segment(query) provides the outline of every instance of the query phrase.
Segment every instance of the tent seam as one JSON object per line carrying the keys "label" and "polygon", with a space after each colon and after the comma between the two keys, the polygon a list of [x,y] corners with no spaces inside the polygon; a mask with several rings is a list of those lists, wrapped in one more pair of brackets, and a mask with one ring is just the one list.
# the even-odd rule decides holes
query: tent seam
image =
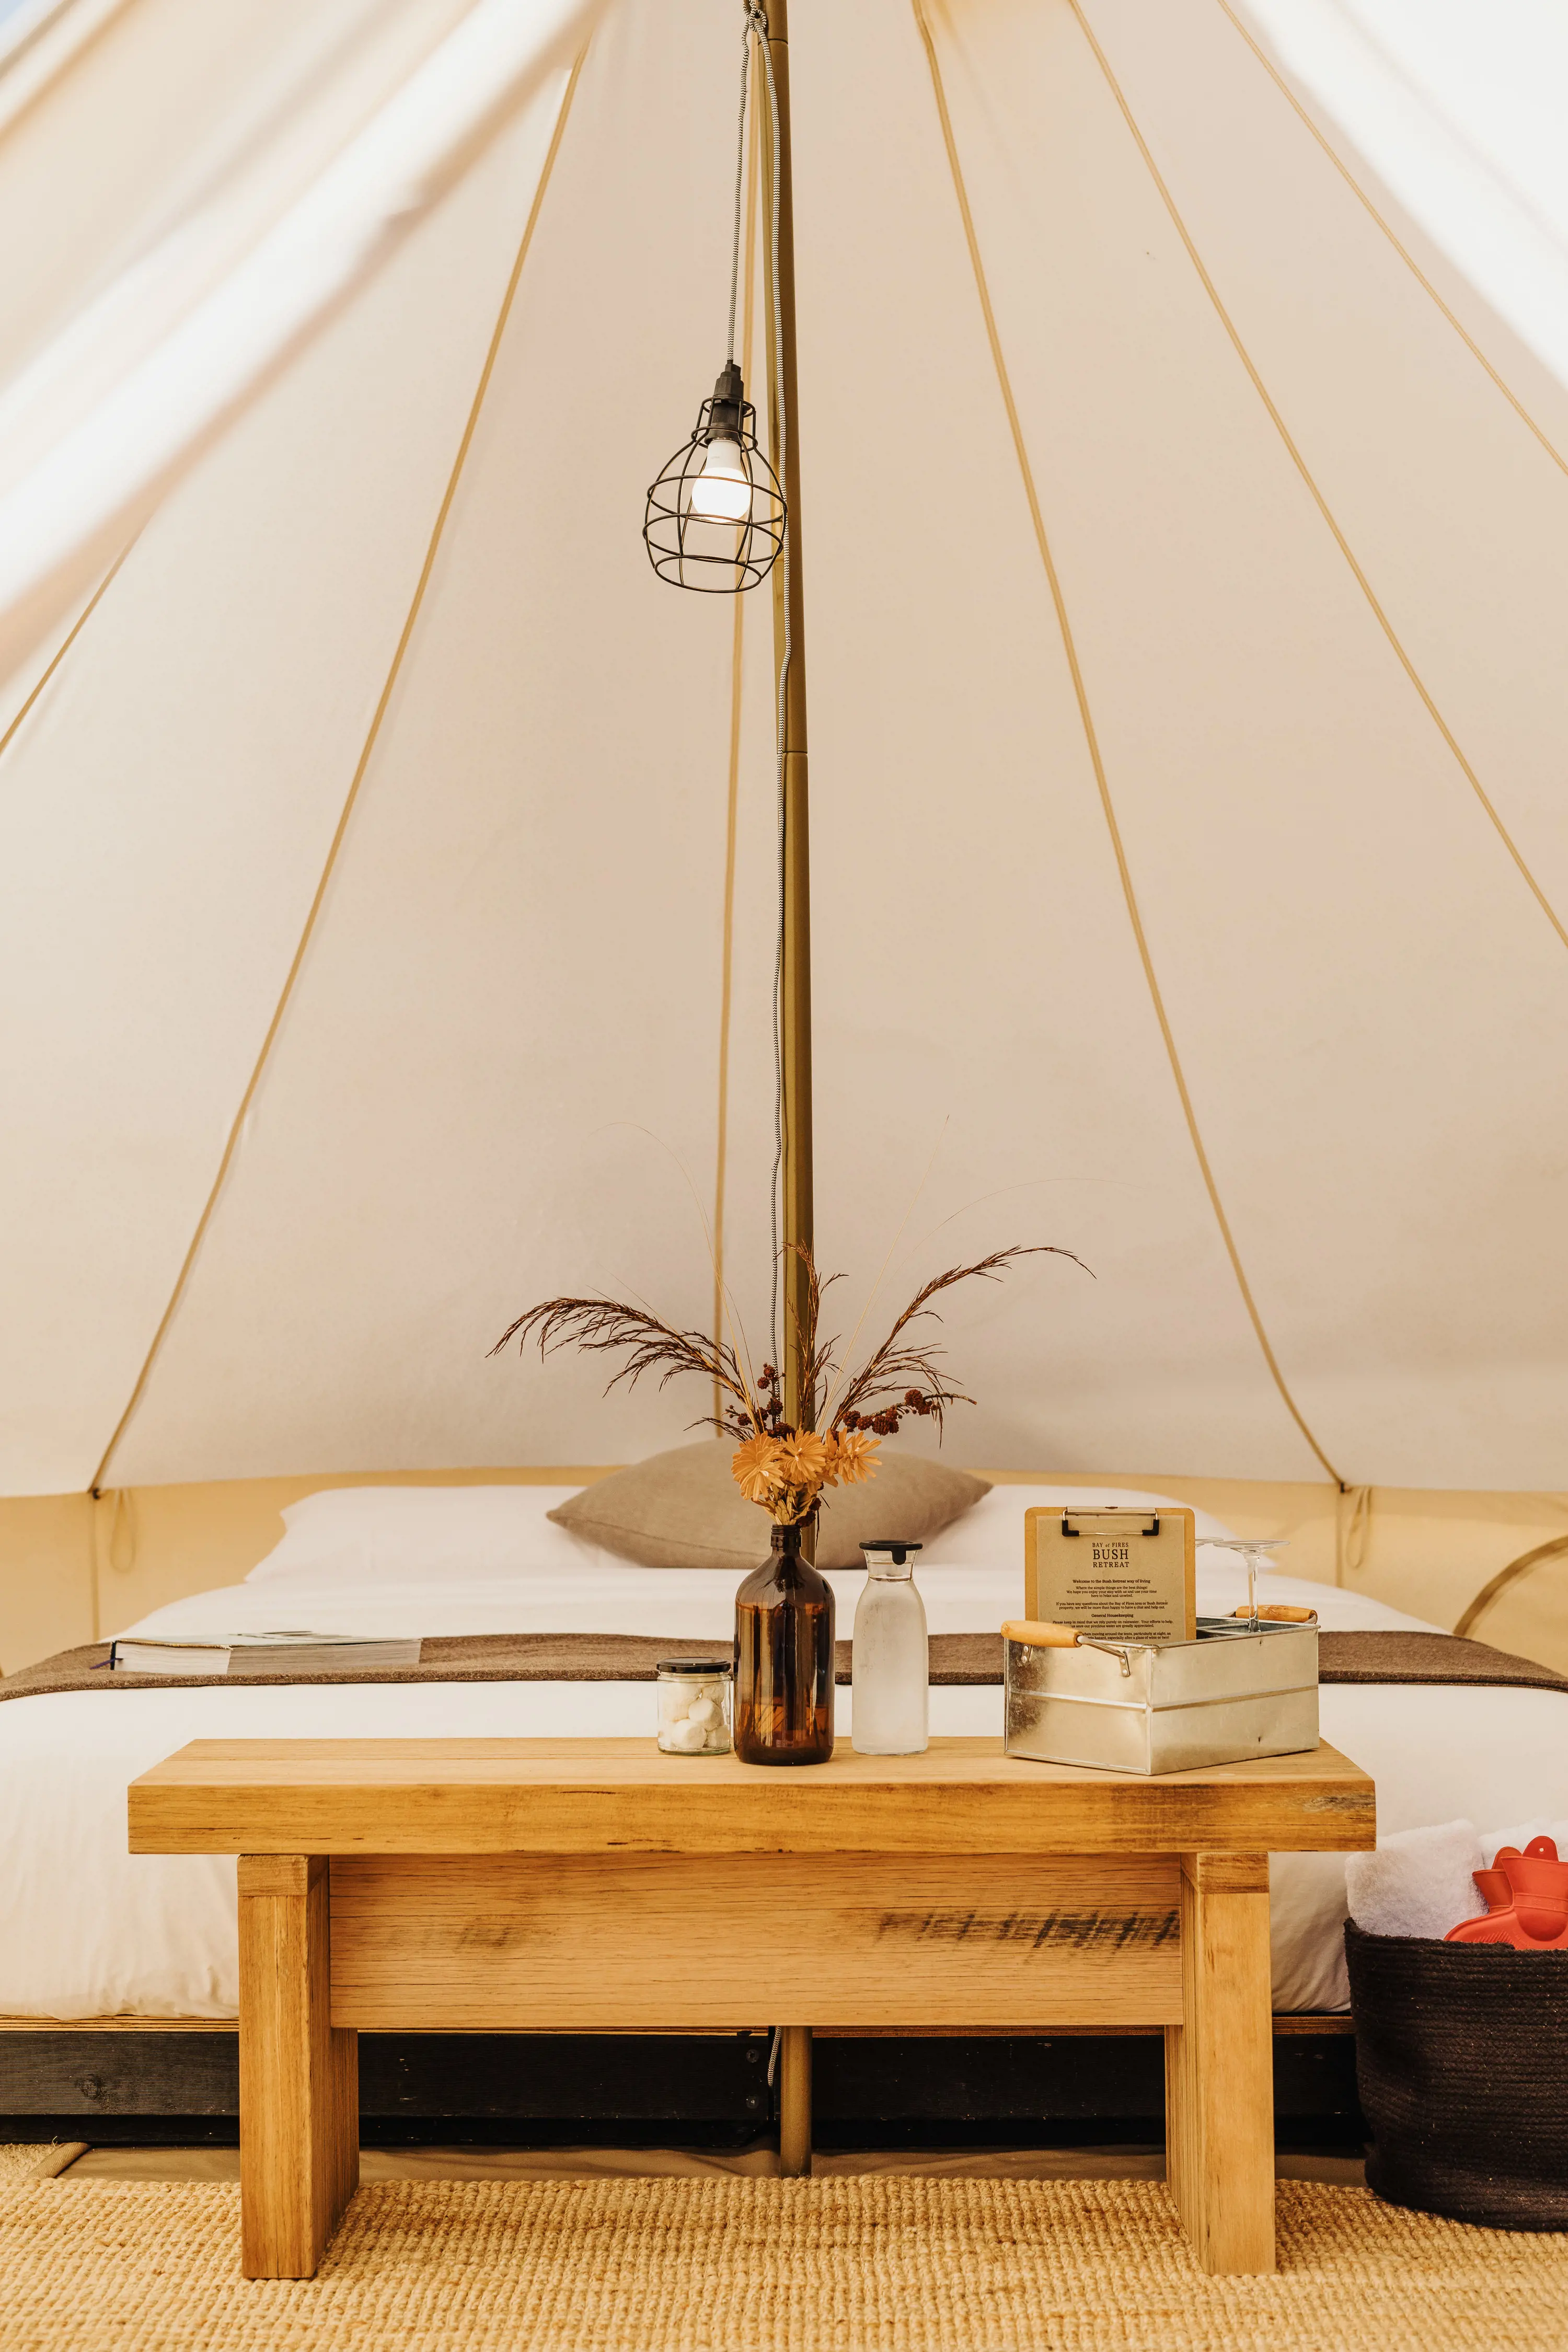
{"label": "tent seam", "polygon": [[1068,1],[1212,306],[1281,441],[1394,655],[1526,885],[1563,946],[1568,949],[1568,932],[1524,857],[1404,646],[1277,405],[1218,292],[1079,0]]}
{"label": "tent seam", "polygon": [[122,548],[25,699],[0,738],[0,758],[5,754],[126,562],[140,537],[140,531]]}
{"label": "tent seam", "polygon": [[934,42],[922,0],[910,1],[926,55],[949,164],[997,380],[1011,432],[1039,552],[1047,581],[1130,922],[1196,1160],[1237,1284],[1269,1373],[1291,1419],[1329,1476],[1342,1487],[1344,1481],[1316,1439],[1293,1398],[1267,1333],[1227,1217],[1202,1136],[1146,935],[1058,571],[1051,550],[991,299]]}
{"label": "tent seam", "polygon": [[127,1402],[89,1483],[94,1490],[101,1486],[110,1461],[145,1393],[147,1382],[185,1293],[202,1245],[237,1156],[239,1142],[308,953],[363,785],[413,638],[477,428],[565,130],[587,49],[585,45],[572,67],[552,134],[466,421],[406,614],[280,993],[231,1127],[216,1172],[169,1298]]}
{"label": "tent seam", "polygon": [[1568,459],[1559,451],[1441,294],[1369,195],[1268,55],[1226,0],[1216,3],[1351,190],[1466,347],[1555,465],[1568,475]]}
{"label": "tent seam", "polygon": [[61,7],[37,26],[20,47],[0,66],[0,80],[45,46],[49,35],[63,27],[73,36],[52,62],[46,58],[45,68],[35,85],[9,112],[3,112],[5,93],[0,86],[0,142],[9,138],[16,127],[26,120],[66,76],[74,70],[125,13],[132,0],[106,0],[99,18],[73,29],[68,20],[75,11],[75,0],[62,0]]}

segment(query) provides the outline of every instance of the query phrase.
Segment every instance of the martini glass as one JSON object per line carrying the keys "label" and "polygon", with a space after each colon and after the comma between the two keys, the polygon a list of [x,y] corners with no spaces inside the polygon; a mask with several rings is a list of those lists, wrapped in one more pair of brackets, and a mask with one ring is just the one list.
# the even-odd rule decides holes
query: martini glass
{"label": "martini glass", "polygon": [[1249,1630],[1257,1630],[1258,1623],[1256,1581],[1258,1573],[1270,1571],[1277,1564],[1273,1556],[1289,1542],[1288,1538],[1233,1538],[1229,1539],[1210,1539],[1211,1548],[1227,1549],[1244,1559],[1247,1569]]}

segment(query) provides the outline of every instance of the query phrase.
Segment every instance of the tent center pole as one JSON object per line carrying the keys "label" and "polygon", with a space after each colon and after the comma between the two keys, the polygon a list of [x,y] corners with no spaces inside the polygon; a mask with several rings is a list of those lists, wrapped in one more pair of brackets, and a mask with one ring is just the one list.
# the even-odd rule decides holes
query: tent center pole
{"label": "tent center pole", "polygon": [[789,643],[782,715],[782,971],[779,1011],[783,1089],[782,1124],[783,1372],[786,1419],[798,1428],[809,1402],[803,1394],[802,1334],[807,1276],[793,1244],[814,1248],[809,827],[805,643],[802,549],[787,0],[767,0],[767,38],[777,102],[778,133],[775,147],[771,107],[761,106],[764,160],[764,252],[772,253],[777,219],[777,311],[772,268],[763,268],[767,309],[767,364],[771,445],[787,507],[788,559],[773,569],[776,691]]}

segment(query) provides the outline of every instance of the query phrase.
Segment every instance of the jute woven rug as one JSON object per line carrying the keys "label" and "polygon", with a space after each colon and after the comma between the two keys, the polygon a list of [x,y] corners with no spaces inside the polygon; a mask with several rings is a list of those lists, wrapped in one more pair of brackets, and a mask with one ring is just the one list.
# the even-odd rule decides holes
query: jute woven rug
{"label": "jute woven rug", "polygon": [[362,2189],[316,2281],[247,2284],[237,2275],[237,2193],[224,2186],[55,2181],[0,2189],[0,2346],[20,2352],[1399,2352],[1561,2346],[1568,2330],[1568,2239],[1479,2231],[1389,2210],[1363,2191],[1288,2182],[1280,2188],[1281,2273],[1273,2278],[1207,2280],[1194,2266],[1162,2185],[1138,2182],[1021,2182],[879,2177],[796,2183],[761,2180],[401,2183]]}
{"label": "jute woven rug", "polygon": [[36,2180],[53,2177],[87,2152],[85,2142],[51,2142],[29,2144],[0,2143],[0,2183]]}

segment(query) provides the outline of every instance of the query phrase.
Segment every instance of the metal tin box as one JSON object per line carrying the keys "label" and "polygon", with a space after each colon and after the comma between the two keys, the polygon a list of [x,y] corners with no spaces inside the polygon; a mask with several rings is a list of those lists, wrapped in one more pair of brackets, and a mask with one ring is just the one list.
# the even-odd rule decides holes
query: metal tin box
{"label": "metal tin box", "polygon": [[1038,1647],[1005,1640],[1005,1753],[1019,1758],[1152,1775],[1315,1748],[1319,1742],[1318,1624],[1200,1619],[1194,1641],[1163,1644],[1081,1643],[1076,1647]]}

